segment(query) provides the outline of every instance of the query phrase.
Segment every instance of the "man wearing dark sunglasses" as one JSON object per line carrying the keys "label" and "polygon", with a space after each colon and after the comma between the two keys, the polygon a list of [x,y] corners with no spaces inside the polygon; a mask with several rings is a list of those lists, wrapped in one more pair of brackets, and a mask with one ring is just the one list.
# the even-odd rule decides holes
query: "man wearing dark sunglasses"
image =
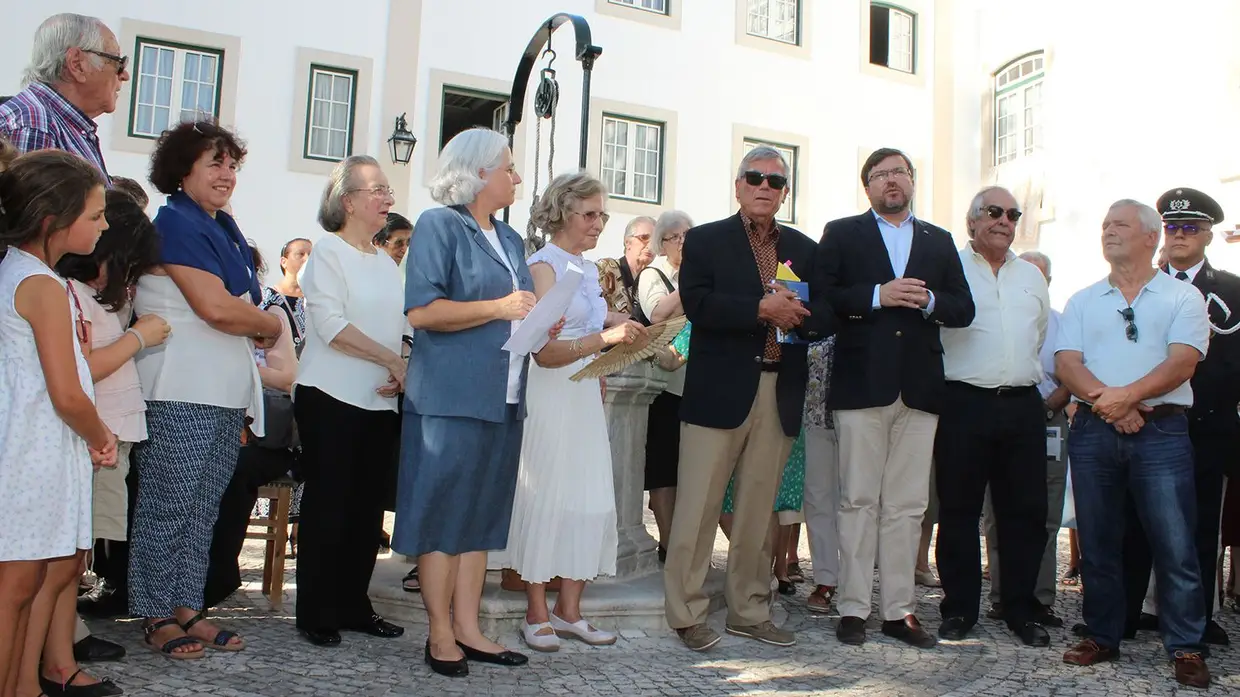
{"label": "man wearing dark sunglasses", "polygon": [[1190,380],[1206,352],[1210,332],[1204,299],[1196,289],[1151,265],[1164,226],[1159,213],[1149,206],[1126,198],[1113,204],[1102,223],[1102,252],[1111,269],[1109,276],[1074,294],[1064,310],[1056,354],[1057,375],[1079,403],[1072,422],[1068,448],[1079,533],[1086,637],[1063,655],[1065,663],[1086,666],[1117,659],[1125,628],[1125,585],[1122,571],[1124,515],[1129,495],[1150,543],[1158,582],[1159,628],[1178,683],[1194,687],[1208,687],[1211,677],[1204,661],[1205,603],[1195,541],[1196,494],[1193,455],[1186,412],[1195,402]]}
{"label": "man wearing dark sunglasses", "polygon": [[1046,412],[1037,386],[1043,377],[1039,350],[1047,334],[1050,306],[1047,283],[1038,268],[1011,251],[1021,213],[1013,194],[998,186],[982,189],[973,199],[967,216],[968,240],[959,255],[977,312],[970,326],[946,329],[941,330],[946,389],[934,445],[935,473],[939,501],[937,558],[944,596],[939,608],[943,618],[938,634],[943,639],[962,640],[971,632],[979,617],[981,563],[977,529],[988,486],[1001,545],[999,558],[990,560],[992,577],[1001,576],[1001,617],[1026,646],[1049,647],[1050,636],[1043,624],[1049,613],[1034,596],[1047,536]]}
{"label": "man wearing dark sunglasses", "polygon": [[836,604],[841,615],[836,638],[854,646],[866,642],[866,620],[870,614],[876,555],[881,587],[882,633],[923,649],[937,642],[917,619],[914,569],[930,488],[931,451],[945,389],[941,327],[967,327],[974,318],[975,308],[953,239],[948,231],[915,218],[910,211],[915,177],[911,160],[898,150],[883,147],[868,157],[859,175],[873,209],[828,224],[818,246],[815,273],[810,282],[811,297],[825,300],[840,321],[828,407],[833,410],[839,442],[840,509],[838,519],[842,575]]}
{"label": "man wearing dark sunglasses", "polygon": [[[1160,196],[1157,206],[1162,218],[1167,262],[1160,270],[1195,287],[1207,300],[1207,311],[1212,329],[1208,352],[1192,377],[1193,402],[1188,414],[1190,440],[1193,445],[1197,518],[1195,542],[1207,622],[1203,641],[1220,646],[1230,643],[1227,634],[1213,618],[1217,596],[1215,592],[1219,533],[1225,476],[1240,476],[1235,455],[1240,451],[1240,417],[1235,406],[1240,402],[1240,334],[1227,333],[1240,323],[1240,277],[1211,266],[1205,253],[1213,237],[1213,226],[1223,221],[1223,209],[1212,197],[1192,188],[1175,188]],[[1124,564],[1129,626],[1158,630],[1157,596],[1146,598],[1147,583],[1154,589],[1150,573],[1152,562],[1149,543],[1139,521],[1129,520],[1125,528],[1126,535]]]}
{"label": "man wearing dark sunglasses", "polygon": [[106,167],[100,147],[95,119],[116,109],[119,90],[130,78],[127,68],[127,58],[123,56],[115,34],[98,18],[66,13],[52,16],[43,22],[35,32],[30,65],[26,68],[24,89],[0,106],[0,134],[22,152],[44,149],[59,149],[77,154],[93,164],[107,177]]}

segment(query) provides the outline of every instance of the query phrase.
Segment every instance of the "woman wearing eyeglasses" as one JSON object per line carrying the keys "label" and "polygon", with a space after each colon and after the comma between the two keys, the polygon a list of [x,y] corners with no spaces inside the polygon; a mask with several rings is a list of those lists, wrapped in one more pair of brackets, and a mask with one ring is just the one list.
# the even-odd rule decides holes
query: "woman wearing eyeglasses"
{"label": "woman wearing eyeglasses", "polygon": [[375,158],[353,155],[335,166],[323,193],[317,220],[328,233],[316,242],[300,278],[306,299],[307,331],[294,392],[294,407],[303,449],[301,461],[305,482],[301,511],[296,623],[304,638],[319,646],[339,645],[341,629],[386,638],[399,637],[404,631],[375,614],[367,593],[382,532],[383,502],[374,494],[387,483],[386,473],[398,443],[400,427],[396,401],[405,379],[406,363],[400,356],[406,324],[402,315],[401,274],[393,259],[372,244],[374,231],[383,227],[395,196]]}

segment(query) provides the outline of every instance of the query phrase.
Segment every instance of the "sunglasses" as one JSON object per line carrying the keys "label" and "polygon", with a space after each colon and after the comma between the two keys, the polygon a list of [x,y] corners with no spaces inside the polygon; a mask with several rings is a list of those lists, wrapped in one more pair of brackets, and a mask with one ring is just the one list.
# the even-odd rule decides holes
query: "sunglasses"
{"label": "sunglasses", "polygon": [[[581,212],[577,211],[573,211],[572,213],[581,216],[591,224],[600,220],[605,225],[607,224],[610,218],[610,214],[606,212],[594,211]],[[648,236],[646,238],[648,241]]]}
{"label": "sunglasses", "polygon": [[996,205],[989,205],[983,211],[992,219],[998,220],[1005,215],[1010,222],[1015,223],[1022,217],[1023,212],[1015,208],[1005,209]]}
{"label": "sunglasses", "polygon": [[1164,228],[1166,236],[1171,237],[1175,236],[1177,232],[1182,232],[1187,236],[1194,236],[1203,231],[1201,227],[1193,224],[1187,224],[1165,223]]}
{"label": "sunglasses", "polygon": [[82,49],[87,53],[93,54],[114,62],[117,64],[117,75],[124,73],[126,69],[128,60],[128,56],[124,56],[88,49]]}
{"label": "sunglasses", "polygon": [[1127,323],[1125,329],[1125,335],[1128,340],[1136,343],[1138,339],[1138,330],[1135,324],[1135,314],[1133,308],[1129,307],[1118,311],[1124,321]]}
{"label": "sunglasses", "polygon": [[781,190],[787,187],[788,183],[788,179],[785,175],[777,173],[764,173],[754,170],[744,172],[743,177],[746,183],[752,186],[757,187],[761,186],[764,181],[768,182],[772,189]]}

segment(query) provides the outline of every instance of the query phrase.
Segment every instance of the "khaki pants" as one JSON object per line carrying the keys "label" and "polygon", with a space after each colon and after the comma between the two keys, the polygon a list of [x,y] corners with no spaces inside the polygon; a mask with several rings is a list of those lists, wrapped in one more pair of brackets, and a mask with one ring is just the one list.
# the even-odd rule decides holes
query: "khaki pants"
{"label": "khaki pants", "polygon": [[805,520],[808,529],[814,584],[834,587],[838,586],[840,570],[840,555],[838,525],[838,516],[840,505],[839,482],[839,445],[836,430],[810,426],[805,427],[806,456],[803,505]]}
{"label": "khaki pants", "polygon": [[125,481],[129,471],[130,455],[133,444],[128,442],[119,442],[118,447],[116,468],[100,468],[93,476],[92,535],[94,539],[100,539],[123,542],[127,539],[128,489]]}
{"label": "khaki pants", "polygon": [[669,625],[677,630],[706,622],[709,599],[702,590],[710,564],[718,520],[729,479],[735,475],[733,527],[729,550],[725,592],[728,609],[727,624],[749,627],[769,620],[773,550],[767,534],[782,473],[794,439],[783,434],[776,403],[776,372],[763,372],[750,414],[737,429],[714,429],[682,423],[677,494],[664,575],[666,616]]}
{"label": "khaki pants", "polygon": [[899,398],[890,406],[834,412],[840,451],[840,509],[838,519],[841,560],[841,582],[837,605],[841,616],[866,619],[870,614],[874,564],[877,553],[880,584],[880,612],[884,621],[899,621],[916,610],[914,570],[923,519],[929,498],[931,461],[938,416],[909,408]]}

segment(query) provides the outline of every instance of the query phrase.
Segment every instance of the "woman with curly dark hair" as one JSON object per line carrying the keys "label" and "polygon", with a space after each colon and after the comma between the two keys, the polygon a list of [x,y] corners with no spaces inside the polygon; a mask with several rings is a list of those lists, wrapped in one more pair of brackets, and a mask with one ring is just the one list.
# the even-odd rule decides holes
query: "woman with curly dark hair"
{"label": "woman with curly dark hair", "polygon": [[141,351],[136,361],[147,405],[148,439],[133,450],[133,464],[140,476],[131,537],[129,596],[131,614],[142,617],[147,646],[171,659],[201,658],[204,647],[237,652],[246,646],[240,638],[205,619],[203,595],[214,521],[237,461],[242,431],[249,413],[255,435],[263,435],[261,382],[252,350],[271,347],[283,329],[278,317],[255,307],[260,299],[260,280],[247,242],[227,209],[246,150],[234,133],[211,122],[182,123],[161,135],[151,159],[150,182],[168,198],[153,221],[160,238],[159,266],[139,279],[134,311],[158,314],[169,322],[173,332],[162,348]]}

